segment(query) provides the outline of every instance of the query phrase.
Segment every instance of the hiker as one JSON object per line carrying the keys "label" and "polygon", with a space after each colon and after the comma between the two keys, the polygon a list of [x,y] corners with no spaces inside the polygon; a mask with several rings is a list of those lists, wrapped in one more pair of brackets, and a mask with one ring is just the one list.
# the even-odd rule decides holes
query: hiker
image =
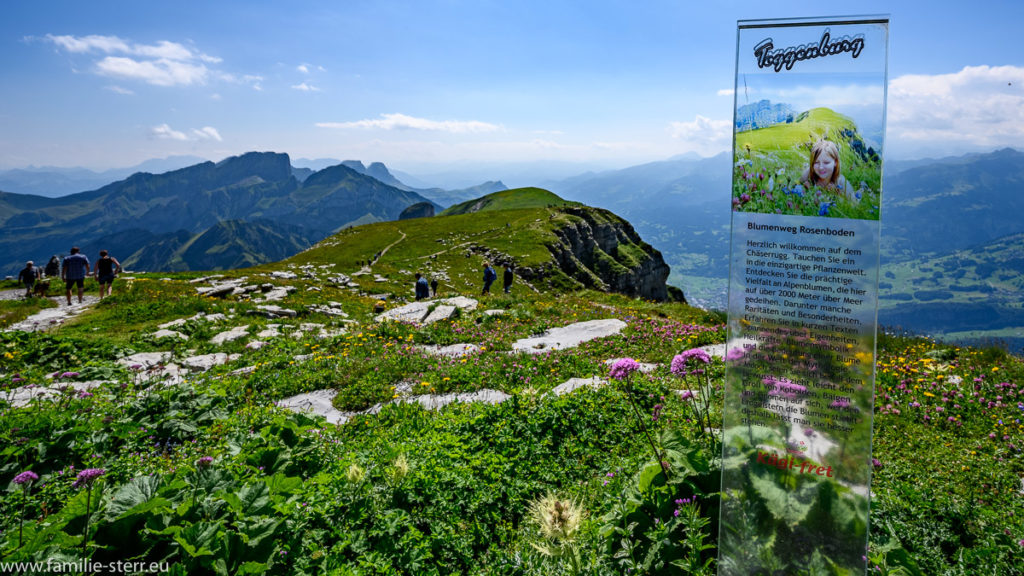
{"label": "hiker", "polygon": [[33,261],[27,261],[25,268],[20,271],[18,279],[19,283],[25,286],[26,290],[25,298],[28,298],[32,296],[33,290],[36,282],[39,278],[40,269],[35,267]]}
{"label": "hiker", "polygon": [[108,293],[108,289],[112,295],[112,283],[117,274],[123,270],[116,258],[109,256],[107,250],[101,250],[99,254],[100,256],[96,263],[95,270],[95,276],[100,286],[100,300]]}
{"label": "hiker", "polygon": [[60,272],[60,260],[57,255],[53,255],[45,267],[44,271],[47,278],[52,278],[58,276]]}
{"label": "hiker", "polygon": [[63,260],[61,272],[61,277],[65,281],[67,305],[71,306],[72,287],[77,285],[78,302],[83,304],[84,282],[85,278],[89,275],[90,269],[90,263],[87,257],[80,253],[79,247],[75,246],[71,248],[70,255]]}
{"label": "hiker", "polygon": [[418,272],[414,274],[416,279],[415,288],[415,297],[417,301],[422,299],[429,298],[429,286],[425,277],[424,277]]}
{"label": "hiker", "polygon": [[504,270],[503,273],[503,285],[504,293],[508,294],[510,293],[510,289],[513,283],[514,276],[511,264],[506,264],[503,265]]}
{"label": "hiker", "polygon": [[490,293],[490,285],[497,279],[497,275],[493,268],[490,266],[489,262],[483,262],[484,273],[483,278],[484,286],[481,295],[488,294]]}
{"label": "hiker", "polygon": [[432,297],[436,297],[437,293],[438,284],[438,280],[435,278],[433,278],[430,283],[431,295]]}

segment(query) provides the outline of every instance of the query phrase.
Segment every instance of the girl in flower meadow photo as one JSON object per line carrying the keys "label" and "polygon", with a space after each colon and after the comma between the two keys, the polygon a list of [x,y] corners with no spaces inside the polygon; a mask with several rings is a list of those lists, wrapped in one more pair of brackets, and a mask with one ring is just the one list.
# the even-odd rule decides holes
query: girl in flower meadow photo
{"label": "girl in flower meadow photo", "polygon": [[796,116],[794,121],[738,132],[736,138],[732,201],[733,211],[769,214],[796,215],[870,220],[879,220],[881,184],[881,155],[862,138],[855,123],[851,119],[826,108],[816,108]]}

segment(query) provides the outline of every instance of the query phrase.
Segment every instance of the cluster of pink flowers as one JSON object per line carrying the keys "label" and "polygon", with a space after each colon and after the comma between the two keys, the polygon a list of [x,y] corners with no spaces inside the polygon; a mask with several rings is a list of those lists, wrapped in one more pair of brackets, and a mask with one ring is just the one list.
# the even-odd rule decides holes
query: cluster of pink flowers
{"label": "cluster of pink flowers", "polygon": [[28,484],[34,482],[39,478],[37,474],[31,471],[24,471],[15,476],[14,481],[13,479],[14,484],[21,485]]}
{"label": "cluster of pink flowers", "polygon": [[624,380],[633,372],[640,370],[640,364],[635,360],[631,358],[623,358],[616,361],[612,366],[609,373],[610,377],[617,380]]}
{"label": "cluster of pink flowers", "polygon": [[107,470],[98,468],[89,468],[81,471],[77,476],[75,481],[72,485],[72,488],[77,488],[90,485],[95,479],[105,474]]}
{"label": "cluster of pink flowers", "polygon": [[[694,348],[677,355],[672,359],[670,369],[672,373],[678,376],[684,376],[690,373],[703,373],[703,369],[698,367],[702,364],[709,364],[712,360],[707,352],[699,348]],[[691,367],[698,366],[695,368]]]}

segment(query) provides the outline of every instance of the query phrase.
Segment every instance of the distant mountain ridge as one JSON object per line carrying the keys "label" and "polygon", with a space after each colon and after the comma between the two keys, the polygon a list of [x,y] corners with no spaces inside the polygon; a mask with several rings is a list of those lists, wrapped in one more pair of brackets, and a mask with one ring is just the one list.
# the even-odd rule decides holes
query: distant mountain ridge
{"label": "distant mountain ridge", "polygon": [[[227,268],[238,262],[263,262],[280,259],[279,245],[301,250],[342,227],[363,223],[397,219],[405,207],[430,200],[414,192],[399,189],[340,164],[309,175],[300,182],[295,176],[287,154],[252,152],[215,163],[205,162],[162,174],[138,173],[95,190],[53,199],[0,192],[0,253],[6,257],[0,265],[9,274],[21,267],[25,259],[66,253],[70,246],[92,247],[101,239],[119,238],[118,244],[105,246],[127,263],[157,265],[151,254],[163,254],[166,259],[159,269],[190,269],[193,263],[203,262],[203,269]],[[218,240],[208,245],[209,254],[222,254],[223,261],[198,256],[195,252],[179,253],[186,243],[190,245],[212,229]],[[244,257],[223,248],[233,243],[224,237],[234,231],[249,244]],[[272,232],[272,226],[288,227]],[[129,236],[123,233],[127,230],[137,231]],[[223,222],[237,222],[230,227]]]}
{"label": "distant mountain ridge", "polygon": [[151,159],[131,167],[107,170],[99,172],[77,167],[65,168],[48,166],[6,170],[0,170],[0,191],[49,197],[58,197],[83,191],[96,189],[112,182],[121,180],[137,172],[161,173],[204,162],[203,158],[192,156],[172,156],[162,159]]}

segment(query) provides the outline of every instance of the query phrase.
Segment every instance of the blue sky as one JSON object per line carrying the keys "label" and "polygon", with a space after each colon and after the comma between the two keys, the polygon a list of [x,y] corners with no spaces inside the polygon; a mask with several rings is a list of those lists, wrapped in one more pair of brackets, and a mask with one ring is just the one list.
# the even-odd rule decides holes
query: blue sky
{"label": "blue sky", "polygon": [[886,150],[890,158],[934,157],[1008,146],[1024,148],[1024,48],[1018,38],[1024,2],[861,2],[847,5],[785,1],[735,2],[384,1],[266,2],[259,1],[91,2],[9,2],[0,29],[0,169],[46,165],[109,169],[173,155],[195,155],[214,160],[252,150],[287,152],[294,158],[361,159],[416,173],[446,165],[555,161],[616,168],[693,152],[707,157],[730,148],[737,19],[750,19],[886,13],[891,16]]}

